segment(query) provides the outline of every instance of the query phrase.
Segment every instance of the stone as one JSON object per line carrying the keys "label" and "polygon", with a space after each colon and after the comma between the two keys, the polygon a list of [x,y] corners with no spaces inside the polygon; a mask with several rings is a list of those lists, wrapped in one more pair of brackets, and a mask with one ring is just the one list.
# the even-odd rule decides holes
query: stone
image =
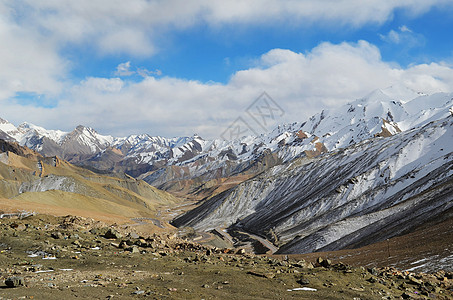
{"label": "stone", "polygon": [[263,273],[252,271],[248,271],[247,274],[259,277],[267,278],[270,279],[275,277],[275,274],[271,273]]}
{"label": "stone", "polygon": [[94,235],[98,235],[101,236],[105,235],[105,233],[109,230],[106,228],[92,228],[89,232]]}
{"label": "stone", "polygon": [[324,259],[320,257],[318,257],[316,261],[317,266],[321,266],[325,268],[327,268],[331,266],[332,264],[330,260],[328,259]]}
{"label": "stone", "polygon": [[237,250],[236,253],[236,254],[240,255],[244,255],[246,253],[245,249],[241,248]]}
{"label": "stone", "polygon": [[424,282],[420,280],[410,275],[409,274],[408,278],[410,282],[411,283],[417,285],[422,285],[423,283]]}
{"label": "stone", "polygon": [[19,231],[24,231],[26,228],[27,227],[23,224],[13,223],[9,226],[12,228]]}
{"label": "stone", "polygon": [[372,277],[370,277],[370,278],[366,280],[371,283],[376,283],[377,282],[376,278]]}
{"label": "stone", "polygon": [[127,247],[127,251],[129,251],[133,254],[140,253],[140,252],[139,248],[135,245],[132,246],[128,248]]}
{"label": "stone", "polygon": [[296,282],[302,285],[306,285],[310,284],[310,281],[308,279],[304,278],[301,278],[296,281]]}
{"label": "stone", "polygon": [[345,271],[349,269],[349,266],[341,262],[338,263],[334,265],[333,266],[334,269],[342,271]]}
{"label": "stone", "polygon": [[401,296],[402,299],[414,299],[414,296],[408,293],[409,292],[404,292]]}
{"label": "stone", "polygon": [[121,239],[123,237],[121,233],[120,233],[116,230],[110,227],[104,235],[105,238],[110,239]]}
{"label": "stone", "polygon": [[10,288],[16,288],[14,287],[24,286],[25,284],[24,278],[22,277],[17,276],[13,276],[6,279],[5,282],[6,286]]}
{"label": "stone", "polygon": [[128,234],[128,237],[132,239],[139,239],[140,237],[136,232],[132,232]]}
{"label": "stone", "polygon": [[332,264],[331,260],[327,259],[323,260],[323,261],[321,265],[322,266],[326,268],[329,268]]}
{"label": "stone", "polygon": [[51,235],[52,238],[57,239],[63,239],[64,237],[62,233],[57,231],[58,232],[53,232]]}
{"label": "stone", "polygon": [[367,268],[367,270],[370,274],[374,276],[378,276],[378,272],[376,268]]}

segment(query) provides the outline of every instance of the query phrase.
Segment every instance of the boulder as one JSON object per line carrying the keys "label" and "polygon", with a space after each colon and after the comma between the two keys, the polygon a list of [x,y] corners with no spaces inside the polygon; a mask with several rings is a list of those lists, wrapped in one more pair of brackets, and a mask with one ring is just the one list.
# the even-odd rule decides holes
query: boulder
{"label": "boulder", "polygon": [[120,233],[116,230],[112,228],[111,228],[107,230],[107,231],[104,235],[105,238],[110,239],[121,239],[123,237],[121,233]]}
{"label": "boulder", "polygon": [[10,277],[5,280],[5,283],[7,287],[12,288],[26,285],[23,277],[15,276],[12,277]]}

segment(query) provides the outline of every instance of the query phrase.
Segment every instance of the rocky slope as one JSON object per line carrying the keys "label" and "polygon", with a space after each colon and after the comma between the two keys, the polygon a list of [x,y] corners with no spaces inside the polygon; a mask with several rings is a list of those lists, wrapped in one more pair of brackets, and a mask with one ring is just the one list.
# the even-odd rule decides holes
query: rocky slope
{"label": "rocky slope", "polygon": [[160,206],[171,205],[180,201],[168,193],[159,190],[142,181],[125,176],[103,176],[73,165],[56,157],[46,158],[30,149],[13,142],[0,141],[0,198],[6,198],[0,202],[2,206],[6,203],[10,206],[18,208],[37,210],[41,209],[70,212],[84,215],[97,213],[105,218],[109,215],[125,218],[154,216]]}
{"label": "rocky slope", "polygon": [[[342,149],[337,149],[314,159],[303,157],[273,168],[205,202],[200,206],[175,220],[174,224],[178,226],[192,226],[199,230],[230,227],[253,233],[267,238],[280,246],[280,253],[306,253],[316,251],[326,251],[360,246],[379,241],[407,232],[429,220],[442,217],[453,205],[453,123],[452,115],[389,137],[375,137]],[[425,124],[431,117],[417,116],[423,119]]]}
{"label": "rocky slope", "polygon": [[110,226],[84,218],[70,216],[57,218],[43,215],[37,215],[22,220],[14,219],[0,219],[0,281],[1,297],[7,299],[130,299],[147,297],[153,299],[371,299],[452,299],[453,272],[438,271],[432,274],[404,272],[392,267],[360,267],[320,258],[308,261],[258,256],[236,251],[198,245],[173,236],[137,233],[133,229]]}

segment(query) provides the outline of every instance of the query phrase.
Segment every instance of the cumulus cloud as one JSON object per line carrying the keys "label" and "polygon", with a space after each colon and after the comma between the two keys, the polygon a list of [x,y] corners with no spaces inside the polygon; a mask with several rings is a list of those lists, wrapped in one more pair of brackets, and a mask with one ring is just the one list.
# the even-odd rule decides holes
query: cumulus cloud
{"label": "cumulus cloud", "polygon": [[[179,0],[154,1],[136,0],[125,1],[121,0],[41,0],[17,0],[15,1],[0,1],[0,38],[2,45],[0,52],[0,99],[7,99],[17,92],[30,92],[38,94],[58,94],[65,86],[73,62],[68,62],[62,55],[64,49],[76,47],[93,49],[98,56],[127,54],[133,57],[150,57],[159,51],[159,39],[169,31],[186,29],[201,23],[213,27],[229,24],[269,24],[282,23],[311,24],[318,21],[337,28],[339,24],[351,26],[358,26],[369,23],[381,23],[391,18],[396,9],[403,10],[415,15],[425,12],[435,6],[453,5],[452,1],[442,0],[414,0],[395,1],[389,0],[357,1],[351,0],[331,1],[303,0],[299,1],[283,0],[252,0],[248,1],[198,0],[189,1]],[[391,41],[400,41],[402,35],[412,33],[403,29],[382,37]],[[137,71],[141,77],[161,75],[159,70],[150,71],[142,69]]]}
{"label": "cumulus cloud", "polygon": [[406,0],[400,1],[386,0],[358,1],[352,0],[330,1],[304,0],[299,1],[285,0],[251,0],[247,1],[233,0],[229,1],[219,0],[195,0],[191,1],[179,0],[154,1],[136,0],[123,1],[119,0],[57,0],[18,0],[9,2],[7,7],[14,13],[18,22],[25,28],[38,29],[43,37],[77,45],[88,42],[103,54],[113,54],[124,53],[140,56],[151,56],[157,51],[158,38],[167,30],[183,30],[198,24],[207,24],[211,26],[220,26],[226,24],[274,24],[279,22],[283,24],[292,23],[308,25],[321,22],[336,27],[340,24],[351,26],[359,26],[371,23],[382,23],[392,18],[394,11],[398,9],[416,15],[427,11],[433,7],[444,5],[452,6],[453,2],[446,0]]}
{"label": "cumulus cloud", "polygon": [[[359,26],[370,23],[379,24],[391,19],[396,8],[414,15],[423,13],[436,6],[453,5],[449,0],[385,0],[357,1],[351,0],[329,1],[305,0],[298,1],[270,0],[231,1],[209,0],[182,1],[108,0],[26,0],[6,1],[0,0],[0,91],[1,115],[15,122],[27,120],[48,128],[70,130],[80,123],[97,128],[102,133],[120,135],[141,132],[170,136],[196,133],[208,137],[218,137],[228,125],[246,109],[255,98],[265,91],[286,110],[285,121],[304,120],[321,109],[336,106],[368,94],[371,90],[401,83],[418,91],[428,92],[447,91],[453,84],[453,73],[450,66],[439,63],[418,65],[402,68],[383,61],[377,47],[365,41],[337,44],[323,43],[307,52],[299,53],[283,49],[274,49],[262,55],[253,67],[234,73],[226,84],[209,83],[162,76],[161,71],[133,67],[129,61],[117,66],[113,78],[88,77],[74,84],[69,71],[72,66],[62,55],[63,49],[78,47],[95,51],[98,56],[126,54],[132,57],[149,57],[160,51],[158,43],[160,37],[171,31],[184,30],[200,24],[213,28],[227,24],[305,24],[309,25],[321,22],[326,26]],[[17,92],[27,92],[60,99],[52,108],[19,105],[11,100]],[[404,37],[416,34],[406,27],[402,27],[381,37],[391,42],[401,42]],[[138,80],[127,77],[135,74],[143,77]]]}
{"label": "cumulus cloud", "polygon": [[34,32],[23,28],[14,23],[9,16],[10,11],[6,8],[4,4],[0,3],[0,35],[1,46],[0,49],[0,101],[8,98],[14,96],[16,92],[30,92],[38,94],[44,94],[55,95],[60,92],[63,86],[63,81],[67,71],[68,62],[61,58],[55,50],[55,45],[52,41],[40,39]]}
{"label": "cumulus cloud", "polygon": [[69,130],[80,123],[96,128],[102,133],[121,135],[144,132],[154,135],[172,136],[197,134],[210,138],[218,137],[264,90],[287,112],[281,122],[303,121],[322,109],[335,107],[364,96],[375,89],[396,85],[403,85],[417,91],[428,93],[443,91],[450,91],[453,84],[453,67],[439,63],[423,64],[402,68],[383,61],[377,47],[365,41],[338,44],[322,43],[305,54],[283,49],[274,49],[262,55],[253,68],[236,72],[226,84],[210,83],[167,77],[146,76],[141,81],[131,81],[119,78],[87,78],[72,88],[63,100],[59,102],[57,107],[46,109],[29,107],[22,113],[14,106],[4,106],[1,111],[16,113],[29,121],[51,128],[61,128]]}

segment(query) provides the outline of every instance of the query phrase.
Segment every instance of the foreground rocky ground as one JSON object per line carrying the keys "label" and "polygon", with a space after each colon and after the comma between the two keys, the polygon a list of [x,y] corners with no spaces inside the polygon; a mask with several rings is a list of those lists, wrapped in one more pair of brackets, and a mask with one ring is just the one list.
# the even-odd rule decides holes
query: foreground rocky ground
{"label": "foreground rocky ground", "polygon": [[139,235],[128,228],[110,226],[94,220],[72,216],[58,217],[37,215],[23,219],[0,219],[0,299],[139,299],[143,298],[158,299],[364,299],[453,299],[453,273],[441,271],[430,274],[402,272],[392,268],[372,268],[354,267],[338,262],[319,258],[312,262],[252,255],[240,250],[222,249],[199,245],[168,234]]}

